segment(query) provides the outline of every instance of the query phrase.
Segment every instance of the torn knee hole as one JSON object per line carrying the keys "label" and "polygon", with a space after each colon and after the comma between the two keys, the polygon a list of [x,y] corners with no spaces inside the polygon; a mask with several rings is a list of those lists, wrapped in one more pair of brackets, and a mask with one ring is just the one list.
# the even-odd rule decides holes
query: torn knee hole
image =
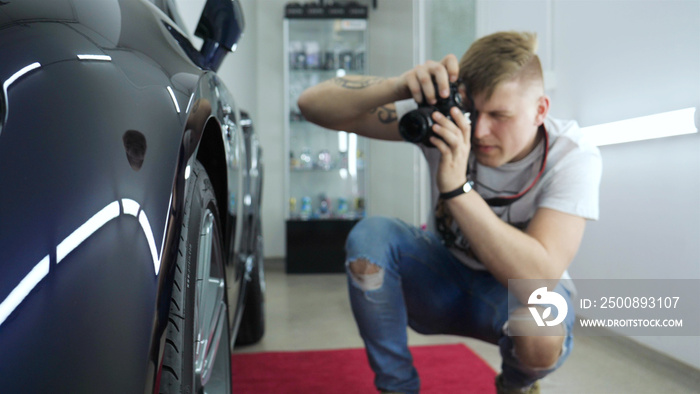
{"label": "torn knee hole", "polygon": [[357,260],[350,263],[350,267],[351,271],[355,274],[365,275],[374,274],[380,272],[381,268],[378,266],[369,262],[369,261],[362,259]]}
{"label": "torn knee hole", "polygon": [[363,259],[359,259],[350,263],[349,266],[351,276],[358,287],[365,291],[380,289],[383,283],[383,269],[377,265]]}

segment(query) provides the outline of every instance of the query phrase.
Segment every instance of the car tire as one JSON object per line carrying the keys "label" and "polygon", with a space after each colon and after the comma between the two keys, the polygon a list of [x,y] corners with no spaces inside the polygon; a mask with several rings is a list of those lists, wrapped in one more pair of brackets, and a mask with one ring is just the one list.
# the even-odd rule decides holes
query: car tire
{"label": "car tire", "polygon": [[250,256],[254,265],[246,284],[245,293],[243,314],[236,339],[236,346],[243,346],[255,344],[260,341],[264,334],[265,328],[264,301],[265,283],[263,257],[263,241],[261,223],[259,216],[255,222],[254,239],[252,248],[254,252]]}
{"label": "car tire", "polygon": [[196,160],[190,167],[188,182],[186,190],[184,215],[173,285],[159,389],[161,393],[231,392],[230,341],[229,337],[228,312],[221,232],[214,190],[204,167]]}

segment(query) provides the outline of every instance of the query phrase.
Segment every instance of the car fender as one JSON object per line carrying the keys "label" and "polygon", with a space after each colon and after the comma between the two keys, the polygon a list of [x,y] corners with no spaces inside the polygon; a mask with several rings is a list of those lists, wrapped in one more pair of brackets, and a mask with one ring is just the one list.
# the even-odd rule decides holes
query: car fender
{"label": "car fender", "polygon": [[[222,201],[227,248],[234,280],[241,240],[243,170],[246,157],[239,128],[240,114],[233,101],[214,73],[200,70],[172,34],[179,31],[159,10],[145,2],[101,1],[101,7],[114,7],[115,17],[99,21],[90,18],[91,1],[56,1],[49,7],[30,0],[3,5],[3,11],[13,9],[23,18],[2,22],[0,78],[3,84],[0,138],[0,350],[0,387],[11,392],[50,392],[59,387],[71,392],[95,392],[106,387],[121,392],[148,391],[156,378],[172,283],[172,262],[177,248],[188,162],[203,158],[207,170],[226,187]],[[202,102],[209,101],[211,112],[200,121]],[[218,137],[220,150],[212,149]]]}

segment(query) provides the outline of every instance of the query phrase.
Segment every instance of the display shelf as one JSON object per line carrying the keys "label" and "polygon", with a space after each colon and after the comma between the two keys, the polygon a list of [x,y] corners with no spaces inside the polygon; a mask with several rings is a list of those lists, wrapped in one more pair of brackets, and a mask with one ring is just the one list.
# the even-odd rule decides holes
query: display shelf
{"label": "display shelf", "polygon": [[[285,187],[287,232],[286,243],[288,272],[335,272],[342,267],[345,237],[355,223],[365,216],[367,208],[367,169],[370,164],[367,140],[355,134],[328,130],[304,119],[297,105],[297,100],[304,90],[331,78],[367,74],[367,21],[363,18],[301,18],[296,16],[284,20],[285,82],[285,144],[288,157],[285,164]],[[325,264],[336,268],[324,268]]]}

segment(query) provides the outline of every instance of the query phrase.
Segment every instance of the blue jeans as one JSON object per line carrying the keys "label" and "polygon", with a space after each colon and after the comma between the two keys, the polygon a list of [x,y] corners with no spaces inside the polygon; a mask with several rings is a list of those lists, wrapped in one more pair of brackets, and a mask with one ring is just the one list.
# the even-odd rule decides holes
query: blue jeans
{"label": "blue jeans", "polygon": [[[508,319],[508,290],[487,271],[473,270],[456,259],[435,234],[409,225],[397,219],[381,217],[370,217],[359,222],[349,234],[346,245],[350,300],[354,316],[365,345],[370,365],[375,373],[375,384],[378,389],[408,393],[419,393],[420,383],[407,343],[407,326],[422,334],[448,334],[477,338],[499,346],[502,359],[502,371],[505,381],[517,386],[528,386],[558,368],[568,356],[573,346],[572,328],[575,314],[569,314],[566,320],[567,334],[560,357],[555,366],[547,369],[532,369],[522,364],[514,354],[513,339],[505,334],[503,328]],[[379,267],[380,272],[360,278],[349,270],[350,262],[364,260]],[[555,291],[563,295],[572,310],[569,292],[559,285]]]}

